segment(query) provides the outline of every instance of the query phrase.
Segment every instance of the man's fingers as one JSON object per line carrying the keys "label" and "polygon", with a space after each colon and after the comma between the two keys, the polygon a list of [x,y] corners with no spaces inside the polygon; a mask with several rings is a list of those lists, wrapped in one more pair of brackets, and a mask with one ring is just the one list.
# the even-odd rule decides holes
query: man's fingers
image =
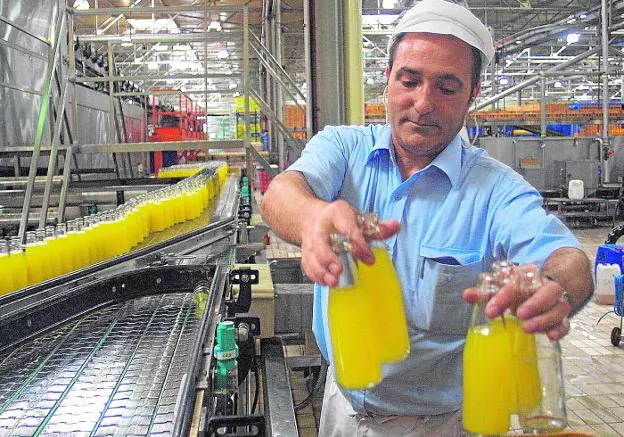
{"label": "man's fingers", "polygon": [[523,323],[523,327],[526,332],[544,332],[548,333],[551,330],[562,324],[567,317],[570,311],[569,304],[560,302],[548,311],[524,321]]}
{"label": "man's fingers", "polygon": [[552,329],[547,332],[547,335],[549,339],[554,341],[563,338],[570,330],[570,323],[568,317],[564,317],[561,323]]}

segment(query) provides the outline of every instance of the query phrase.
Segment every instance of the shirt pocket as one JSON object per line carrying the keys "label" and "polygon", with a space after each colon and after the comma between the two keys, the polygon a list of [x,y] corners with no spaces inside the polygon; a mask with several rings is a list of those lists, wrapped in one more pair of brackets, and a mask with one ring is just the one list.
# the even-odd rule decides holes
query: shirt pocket
{"label": "shirt pocket", "polygon": [[414,322],[420,328],[435,333],[450,335],[465,335],[469,326],[472,306],[463,299],[463,290],[474,286],[478,275],[483,270],[483,254],[478,251],[443,248],[421,245],[420,252],[421,257],[420,276],[418,295],[422,297],[419,302],[424,304],[426,309],[423,320]]}

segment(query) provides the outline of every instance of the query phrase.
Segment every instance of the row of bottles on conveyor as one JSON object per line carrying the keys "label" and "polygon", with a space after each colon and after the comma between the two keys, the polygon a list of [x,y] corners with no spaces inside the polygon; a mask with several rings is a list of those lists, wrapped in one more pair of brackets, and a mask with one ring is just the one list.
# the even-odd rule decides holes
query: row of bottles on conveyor
{"label": "row of bottles on conveyor", "polygon": [[551,341],[545,334],[524,332],[521,321],[509,310],[502,316],[490,320],[484,313],[488,300],[510,281],[514,281],[526,299],[543,285],[542,274],[538,268],[518,268],[506,260],[493,263],[491,273],[481,273],[478,279],[477,288],[480,298],[474,309],[464,351],[463,425],[466,431],[478,435],[505,435],[511,429],[530,434],[552,433],[562,430],[567,426],[560,344],[556,341]]}
{"label": "row of bottles on conveyor", "polygon": [[136,197],[112,210],[91,215],[26,233],[26,241],[23,245],[20,238],[0,239],[0,291],[0,295],[8,293],[126,253],[145,239],[150,233],[162,231],[176,224],[197,218],[221,189],[228,172],[227,163],[216,168],[213,174],[201,173],[170,186]]}
{"label": "row of bottles on conveyor", "polygon": [[205,162],[193,162],[195,163],[181,164],[177,164],[166,167],[163,167],[158,171],[157,178],[187,178],[193,176],[198,173],[205,168],[210,166],[210,164]]}

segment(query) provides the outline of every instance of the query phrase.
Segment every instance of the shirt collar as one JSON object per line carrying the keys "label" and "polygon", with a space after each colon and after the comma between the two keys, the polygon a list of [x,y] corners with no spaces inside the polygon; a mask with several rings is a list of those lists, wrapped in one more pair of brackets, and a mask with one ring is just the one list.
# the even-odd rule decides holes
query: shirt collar
{"label": "shirt collar", "polygon": [[[463,141],[458,133],[449,144],[427,167],[434,166],[446,174],[450,181],[452,186],[455,186],[459,180],[461,171]],[[387,153],[392,157],[391,148],[392,141],[391,138],[391,129],[389,124],[377,139],[368,155],[367,162],[369,162],[374,158],[378,158],[381,153]]]}
{"label": "shirt collar", "polygon": [[434,166],[446,174],[450,181],[452,186],[456,186],[460,178],[462,163],[462,155],[463,143],[459,134],[457,134],[445,149],[431,162],[430,166]]}

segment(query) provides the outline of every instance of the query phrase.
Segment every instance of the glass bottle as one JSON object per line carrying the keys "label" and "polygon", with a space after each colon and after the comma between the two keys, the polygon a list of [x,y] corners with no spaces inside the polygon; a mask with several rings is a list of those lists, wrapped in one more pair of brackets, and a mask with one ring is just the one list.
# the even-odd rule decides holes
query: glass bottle
{"label": "glass bottle", "polygon": [[46,252],[50,261],[51,271],[51,277],[55,277],[59,276],[63,274],[63,259],[60,246],[61,242],[60,240],[57,240],[56,236],[55,227],[51,225],[45,227],[45,238]]}
{"label": "glass bottle", "polygon": [[42,280],[44,281],[54,276],[54,268],[53,263],[55,262],[49,260],[50,255],[49,254],[46,242],[46,236],[45,229],[40,228],[35,231],[36,241],[39,245],[39,249],[41,260],[41,264]]}
{"label": "glass bottle", "polygon": [[485,435],[494,435],[506,433],[510,428],[512,407],[512,347],[506,324],[501,316],[490,320],[485,314],[485,307],[490,298],[499,291],[498,281],[492,273],[481,273],[478,278],[477,288],[480,297],[473,310],[470,327],[468,331],[464,351],[463,398],[463,423],[465,430],[471,433]]}
{"label": "glass bottle", "polygon": [[[513,359],[516,364],[517,372],[522,379],[518,378],[518,401],[520,425],[525,433],[552,433],[564,429],[567,425],[567,416],[565,404],[565,395],[560,345],[558,341],[550,340],[545,333],[525,334],[517,338],[513,350]],[[522,272],[520,279],[520,289],[528,297],[543,285],[542,275],[539,268]]]}
{"label": "glass bottle", "polygon": [[41,282],[46,278],[43,270],[43,264],[47,262],[42,251],[42,244],[37,241],[36,235],[36,231],[28,231],[26,234],[25,257],[27,269],[28,284],[31,285],[37,284]]}
{"label": "glass bottle", "polygon": [[28,280],[26,260],[20,238],[16,236],[9,239],[9,249],[10,263],[13,273],[14,290],[18,290],[27,286],[28,286]]}
{"label": "glass bottle", "polygon": [[13,276],[14,274],[11,268],[9,254],[9,247],[7,242],[3,237],[0,241],[0,272],[3,272],[0,276],[0,296],[8,293],[14,290],[14,283]]}
{"label": "glass bottle", "polygon": [[61,255],[62,269],[62,274],[70,272],[77,268],[74,262],[74,259],[67,233],[67,223],[58,223],[55,228],[55,232],[58,243],[59,249]]}
{"label": "glass bottle", "polygon": [[380,237],[380,233],[377,215],[373,213],[363,213],[358,216],[360,228],[375,257],[375,264],[367,265],[361,262],[357,262],[358,272],[358,279],[363,289],[370,294],[375,312],[375,317],[380,323],[380,329],[376,330],[380,347],[381,360],[386,363],[390,363],[400,361],[409,355],[410,345],[402,292],[400,282],[384,242]]}
{"label": "glass bottle", "polygon": [[382,379],[381,366],[380,348],[377,342],[379,336],[375,328],[376,322],[373,303],[366,291],[362,289],[356,277],[355,263],[350,252],[351,247],[347,239],[339,234],[332,234],[332,247],[337,254],[342,264],[342,271],[338,279],[338,285],[329,290],[328,315],[333,359],[337,382],[343,387],[350,390],[370,388]]}

